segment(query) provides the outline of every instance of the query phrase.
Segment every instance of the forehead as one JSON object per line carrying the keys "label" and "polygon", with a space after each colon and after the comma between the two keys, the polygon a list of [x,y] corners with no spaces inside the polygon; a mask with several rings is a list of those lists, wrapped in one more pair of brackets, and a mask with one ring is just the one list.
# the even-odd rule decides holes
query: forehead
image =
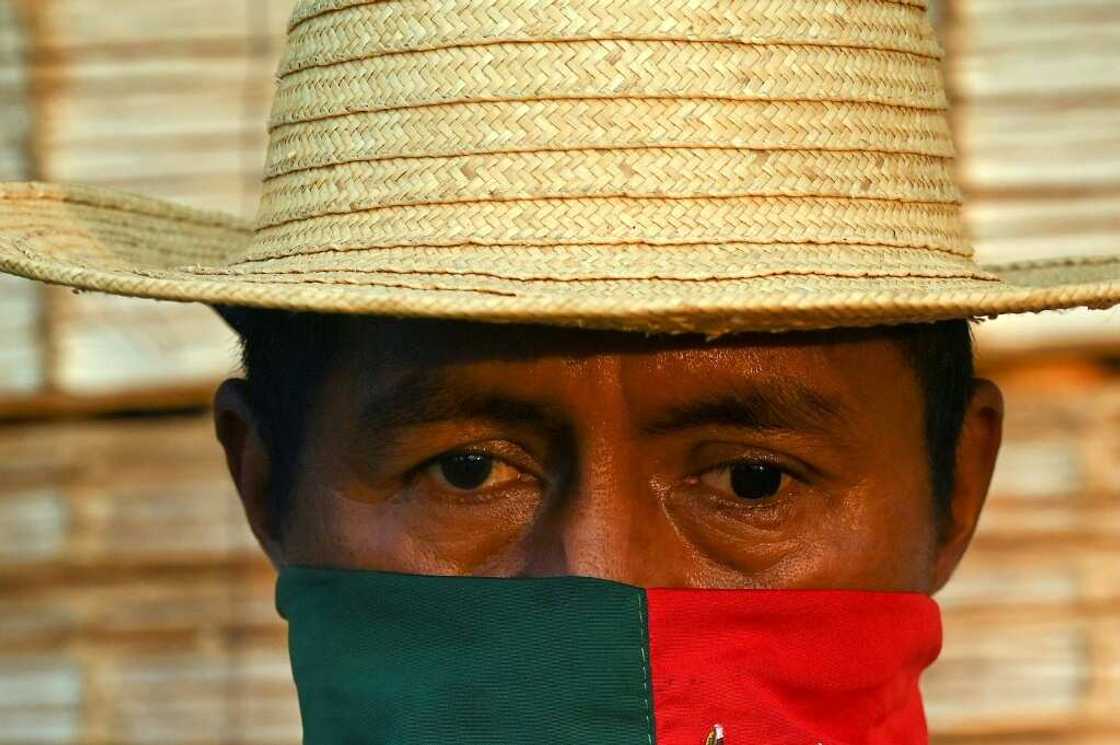
{"label": "forehead", "polygon": [[447,386],[468,386],[526,396],[556,395],[593,397],[607,385],[625,389],[630,397],[653,406],[723,389],[782,387],[810,391],[820,398],[861,405],[893,399],[908,405],[918,402],[917,378],[897,343],[879,330],[841,330],[776,334],[740,334],[712,340],[690,335],[660,336],[551,327],[447,322],[353,319],[343,333],[344,365],[350,377],[364,389],[384,388],[420,371],[442,371]]}

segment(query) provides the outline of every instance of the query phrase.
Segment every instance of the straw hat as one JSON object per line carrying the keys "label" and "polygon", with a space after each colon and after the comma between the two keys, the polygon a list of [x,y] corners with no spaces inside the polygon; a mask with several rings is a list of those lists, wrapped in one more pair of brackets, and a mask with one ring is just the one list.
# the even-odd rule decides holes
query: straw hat
{"label": "straw hat", "polygon": [[255,224],[108,190],[45,184],[0,185],[0,269],[46,281],[112,293],[225,305],[558,324],[652,331],[722,332],[888,324],[1082,306],[1104,308],[1120,302],[1120,257],[1055,260],[1000,266],[977,265],[963,231],[937,43],[922,0],[610,0],[444,0],[303,0],[295,9],[272,115],[263,195]]}

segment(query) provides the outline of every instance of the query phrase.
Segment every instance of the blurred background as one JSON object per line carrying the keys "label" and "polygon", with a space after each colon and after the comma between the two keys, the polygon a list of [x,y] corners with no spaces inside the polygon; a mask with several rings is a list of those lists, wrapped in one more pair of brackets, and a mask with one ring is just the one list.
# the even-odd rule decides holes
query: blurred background
{"label": "blurred background", "polygon": [[[205,411],[216,380],[237,370],[235,341],[207,308],[80,294],[0,276],[0,745],[46,743],[94,745],[299,743],[299,717],[286,654],[286,635],[273,607],[273,577],[245,525]],[[946,648],[924,682],[934,742],[943,745],[1115,745],[1120,742],[1120,312],[1042,314],[984,323],[977,329],[981,368],[1004,387],[1008,406],[1006,441],[993,490],[974,548],[941,600],[945,612]],[[112,186],[252,216],[263,159],[273,75],[291,0],[0,0],[0,180],[65,180]],[[970,226],[983,261],[1120,251],[1120,0],[944,0],[931,7],[949,53],[946,63]]]}

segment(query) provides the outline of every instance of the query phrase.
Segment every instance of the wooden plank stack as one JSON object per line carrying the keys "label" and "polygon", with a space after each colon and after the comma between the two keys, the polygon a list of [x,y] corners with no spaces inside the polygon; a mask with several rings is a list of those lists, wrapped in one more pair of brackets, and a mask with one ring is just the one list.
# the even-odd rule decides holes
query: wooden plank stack
{"label": "wooden plank stack", "polygon": [[[0,178],[30,178],[108,186],[252,217],[255,210],[266,140],[265,126],[281,34],[292,0],[167,0],[155,4],[144,0],[0,0],[0,139]],[[124,394],[131,400],[207,399],[211,382],[236,369],[236,346],[231,334],[209,309],[195,305],[133,300],[39,288],[5,279],[0,304],[0,331],[8,342],[0,353],[0,415],[25,413],[48,404],[56,410],[112,408]]]}
{"label": "wooden plank stack", "polygon": [[299,717],[286,654],[286,636],[273,607],[273,572],[260,555],[227,476],[208,416],[193,415],[95,422],[59,423],[0,428],[0,743],[265,743],[299,743]]}
{"label": "wooden plank stack", "polygon": [[1120,421],[1120,378],[1106,366],[1072,359],[988,370],[1002,385],[1007,405],[1005,440],[992,489],[972,550],[939,599],[945,614],[945,645],[941,659],[925,678],[928,712],[937,743],[956,745],[1062,743],[1085,745],[1120,742],[1120,572]]}
{"label": "wooden plank stack", "polygon": [[[1061,255],[1096,255],[1120,252],[1120,3],[1112,0],[946,0],[945,33],[949,59],[947,78],[954,107],[954,127],[961,157],[959,174],[966,197],[966,215],[982,262],[1002,262]],[[1120,348],[1120,312],[1094,313],[1080,311],[1005,318],[981,327],[981,340],[994,349],[1016,351],[1045,346]]]}
{"label": "wooden plank stack", "polygon": [[[0,397],[28,395],[43,387],[43,358],[39,335],[42,308],[40,288],[33,283],[5,275],[0,277],[0,359]],[[29,136],[31,115],[28,106],[25,38],[20,32],[11,3],[5,0],[0,2],[0,180],[18,180],[26,178],[29,173],[27,140]]]}
{"label": "wooden plank stack", "polygon": [[40,342],[41,300],[41,288],[31,282],[5,275],[0,277],[0,369],[0,397],[22,397],[30,395],[42,389],[44,381],[42,347]]}
{"label": "wooden plank stack", "polygon": [[28,171],[26,146],[30,128],[30,113],[27,107],[27,74],[25,60],[25,39],[19,29],[11,2],[0,2],[0,180],[17,180],[24,177]]}
{"label": "wooden plank stack", "polygon": [[[301,734],[282,627],[273,607],[273,575],[246,526],[206,415],[63,422],[15,422],[0,426],[0,743],[297,743]],[[290,0],[200,1],[0,0],[0,178],[75,181],[110,186],[250,216],[255,208],[275,59]],[[207,401],[215,380],[236,369],[234,340],[218,319],[206,308],[85,294],[0,278],[0,414],[32,417]]]}
{"label": "wooden plank stack", "polygon": [[38,89],[48,92],[39,103],[36,134],[44,178],[110,186],[228,212],[254,213],[266,142],[265,122],[271,98],[277,24],[283,24],[285,2],[210,0],[117,0],[110,5],[94,0],[31,0],[27,14],[35,36],[35,72]]}

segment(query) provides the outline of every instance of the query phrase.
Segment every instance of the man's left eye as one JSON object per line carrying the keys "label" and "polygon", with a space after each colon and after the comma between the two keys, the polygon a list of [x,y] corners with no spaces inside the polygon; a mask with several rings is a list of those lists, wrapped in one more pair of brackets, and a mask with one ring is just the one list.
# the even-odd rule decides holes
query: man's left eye
{"label": "man's left eye", "polygon": [[737,462],[710,470],[701,475],[699,481],[715,489],[748,502],[756,502],[764,500],[775,495],[781,490],[785,475],[780,468],[769,464],[756,462]]}
{"label": "man's left eye", "polygon": [[442,456],[430,463],[425,469],[425,474],[442,487],[455,491],[470,492],[519,480],[522,474],[518,469],[494,457],[479,453],[456,453]]}

